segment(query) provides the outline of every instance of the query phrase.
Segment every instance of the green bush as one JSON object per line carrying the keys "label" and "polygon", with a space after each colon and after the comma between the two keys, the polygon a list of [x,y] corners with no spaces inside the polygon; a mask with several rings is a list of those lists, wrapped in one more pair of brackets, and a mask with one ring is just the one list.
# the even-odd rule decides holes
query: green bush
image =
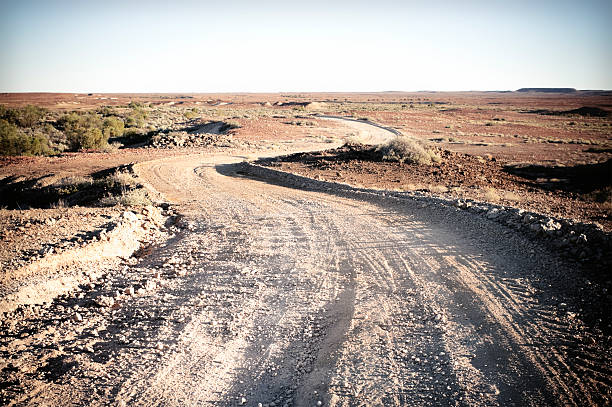
{"label": "green bush", "polygon": [[28,105],[20,110],[19,125],[22,127],[32,127],[36,125],[45,117],[46,111],[42,108],[32,105]]}
{"label": "green bush", "polygon": [[134,101],[132,101],[126,106],[132,109],[137,109],[145,107],[146,106],[142,103]]}
{"label": "green bush", "polygon": [[107,140],[111,137],[122,137],[124,133],[125,127],[124,121],[116,117],[107,117],[103,122],[102,127],[102,131]]}
{"label": "green bush", "polygon": [[51,123],[45,123],[40,130],[44,135],[48,141],[51,148],[59,152],[63,152],[69,148],[68,142],[64,133],[55,128]]}
{"label": "green bush", "polygon": [[63,129],[71,149],[75,151],[86,149],[98,149],[102,148],[107,144],[108,138],[102,131],[103,126],[99,117],[95,114],[91,114],[80,115],[75,113],[71,113],[64,116],[58,120],[58,125]]}
{"label": "green bush", "polygon": [[131,112],[127,116],[125,120],[125,125],[128,127],[139,127],[137,128],[143,127],[145,123],[145,119],[146,119],[148,115],[146,111],[138,104],[133,102],[128,105],[132,108]]}
{"label": "green bush", "polygon": [[125,119],[125,126],[130,127],[139,127],[137,128],[143,127],[145,123],[145,119],[147,118],[148,114],[145,109],[145,105],[141,103],[135,102],[133,101],[128,104],[128,106],[131,110]]}
{"label": "green bush", "polygon": [[132,113],[126,118],[125,125],[128,127],[139,127],[137,128],[144,126],[144,117],[139,114],[133,113]]}
{"label": "green bush", "polygon": [[88,128],[83,131],[74,134],[69,140],[71,144],[72,149],[76,150],[91,149],[101,149],[107,144],[107,140],[100,129],[92,127],[93,128]]}
{"label": "green bush", "polygon": [[46,113],[45,109],[32,105],[28,105],[22,108],[12,109],[4,106],[0,106],[0,119],[4,119],[11,124],[26,128],[30,128],[36,126],[44,117]]}
{"label": "green bush", "polygon": [[19,155],[42,155],[50,152],[47,139],[42,135],[38,134],[34,135],[29,135],[25,134],[21,131],[13,124],[4,119],[0,119],[0,155],[10,155],[14,156]]}
{"label": "green bush", "polygon": [[105,117],[112,116],[116,116],[117,114],[115,110],[112,107],[108,106],[103,106],[98,109],[98,113]]}

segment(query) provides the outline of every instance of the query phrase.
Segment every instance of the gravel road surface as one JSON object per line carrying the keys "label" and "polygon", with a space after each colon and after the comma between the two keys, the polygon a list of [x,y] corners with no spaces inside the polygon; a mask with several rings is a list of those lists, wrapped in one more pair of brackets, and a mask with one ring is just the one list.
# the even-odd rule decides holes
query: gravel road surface
{"label": "gravel road surface", "polygon": [[[380,405],[485,406],[604,405],[611,402],[612,371],[607,336],[583,323],[580,299],[583,281],[574,277],[578,270],[536,243],[500,225],[464,211],[385,196],[304,190],[243,173],[240,156],[193,155],[139,164],[136,172],[180,212],[186,228],[148,254],[108,277],[100,290],[126,286],[146,275],[158,274],[159,288],[125,302],[120,308],[56,326],[57,331],[77,330],[72,343],[89,343],[81,353],[67,345],[40,370],[46,373],[26,393],[14,397],[13,404],[168,406],[375,406]],[[386,132],[373,126],[370,132]]]}

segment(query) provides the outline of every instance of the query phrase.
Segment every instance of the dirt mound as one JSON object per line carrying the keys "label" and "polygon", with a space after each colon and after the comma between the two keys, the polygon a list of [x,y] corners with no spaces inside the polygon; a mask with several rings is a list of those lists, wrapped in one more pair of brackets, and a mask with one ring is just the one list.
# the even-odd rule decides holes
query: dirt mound
{"label": "dirt mound", "polygon": [[318,110],[325,109],[327,106],[327,104],[323,102],[310,102],[305,105],[306,108],[312,110]]}

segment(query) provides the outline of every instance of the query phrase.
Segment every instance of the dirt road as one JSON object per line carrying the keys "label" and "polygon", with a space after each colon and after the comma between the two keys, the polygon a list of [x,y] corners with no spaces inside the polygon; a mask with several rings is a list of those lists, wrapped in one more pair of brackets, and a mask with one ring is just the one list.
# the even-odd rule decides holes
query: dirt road
{"label": "dirt road", "polygon": [[560,258],[509,229],[466,212],[380,195],[303,190],[245,174],[241,157],[195,155],[140,164],[137,173],[181,211],[188,228],[110,280],[111,284],[160,269],[163,286],[155,293],[137,298],[112,313],[97,317],[97,335],[77,362],[61,358],[53,378],[14,400],[15,404],[65,404],[167,406],[203,405],[292,406],[459,405],[481,406],[601,405],[611,402],[610,352],[600,335],[582,322],[579,299],[584,282]]}

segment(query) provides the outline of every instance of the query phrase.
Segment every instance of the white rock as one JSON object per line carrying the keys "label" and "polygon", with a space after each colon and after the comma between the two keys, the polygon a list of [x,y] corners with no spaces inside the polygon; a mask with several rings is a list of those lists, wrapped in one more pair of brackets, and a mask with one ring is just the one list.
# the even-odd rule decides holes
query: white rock
{"label": "white rock", "polygon": [[102,296],[98,298],[96,302],[100,307],[111,307],[115,304],[115,300],[111,297]]}
{"label": "white rock", "polygon": [[138,219],[137,215],[133,212],[129,211],[125,211],[122,215],[122,218],[130,222],[134,222],[138,220]]}
{"label": "white rock", "polygon": [[152,290],[156,288],[157,284],[154,282],[150,280],[147,280],[144,285],[145,290]]}

